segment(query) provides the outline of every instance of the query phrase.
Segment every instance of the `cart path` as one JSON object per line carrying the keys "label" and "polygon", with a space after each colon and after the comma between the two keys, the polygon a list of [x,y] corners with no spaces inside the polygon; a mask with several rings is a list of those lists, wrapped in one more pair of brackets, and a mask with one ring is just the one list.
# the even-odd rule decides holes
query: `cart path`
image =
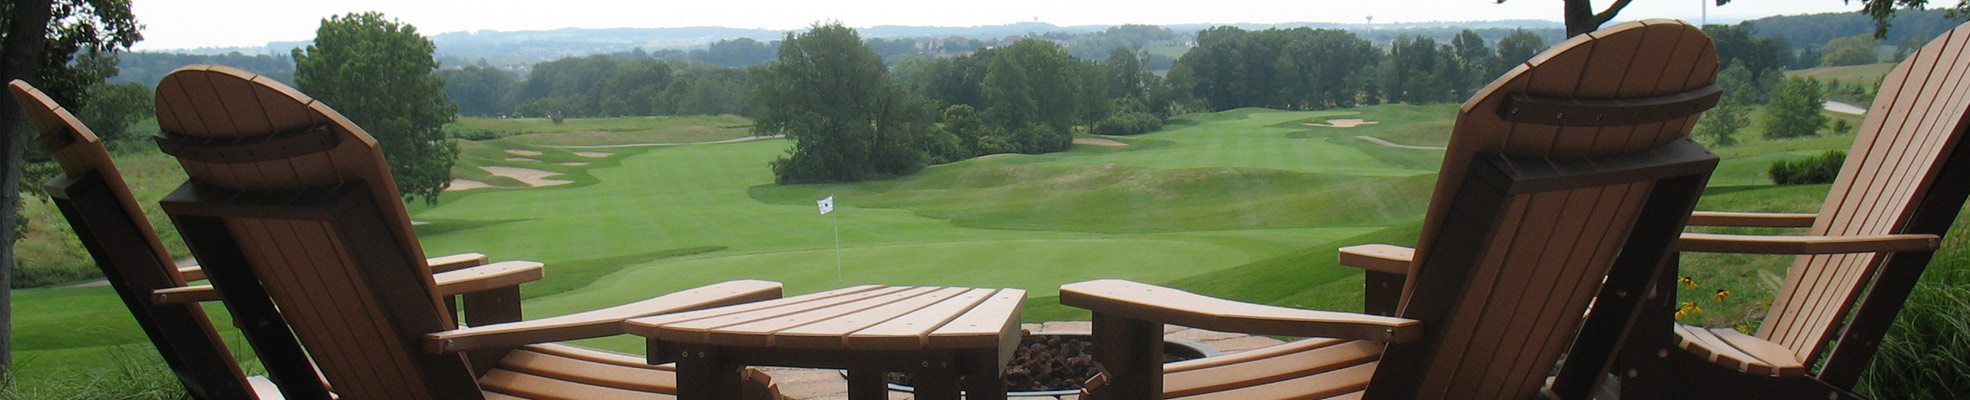
{"label": "cart path", "polygon": [[1363,135],[1361,136],[1355,136],[1355,138],[1371,142],[1382,146],[1396,148],[1434,150],[1445,150],[1445,147],[1433,146],[1425,146],[1407,145],[1390,142],[1376,137]]}
{"label": "cart path", "polygon": [[624,144],[602,145],[540,145],[544,147],[570,149],[595,149],[618,148],[653,147],[660,147],[690,145],[735,143],[782,138],[786,135],[769,135],[767,136],[751,136],[724,140],[704,142],[664,143],[640,143]]}

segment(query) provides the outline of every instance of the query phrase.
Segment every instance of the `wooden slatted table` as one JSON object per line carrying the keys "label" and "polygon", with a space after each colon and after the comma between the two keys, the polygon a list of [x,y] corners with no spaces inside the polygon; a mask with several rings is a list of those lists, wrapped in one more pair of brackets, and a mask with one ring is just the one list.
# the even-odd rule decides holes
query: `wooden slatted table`
{"label": "wooden slatted table", "polygon": [[940,287],[908,287],[867,285],[761,302],[628,320],[627,331],[647,338],[651,363],[677,362],[679,397],[684,400],[738,399],[742,367],[751,365],[846,369],[849,373],[849,398],[855,400],[887,399],[885,379],[886,372],[912,372],[918,400],[958,399],[960,385],[975,399],[1005,399],[1006,388],[1000,376],[1019,340],[1019,313],[1025,298],[1025,290]]}

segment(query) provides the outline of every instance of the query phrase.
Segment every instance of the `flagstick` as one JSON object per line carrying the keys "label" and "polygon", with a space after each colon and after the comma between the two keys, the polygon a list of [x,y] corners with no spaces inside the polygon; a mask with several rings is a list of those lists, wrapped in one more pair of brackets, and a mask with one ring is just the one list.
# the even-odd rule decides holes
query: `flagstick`
{"label": "flagstick", "polygon": [[839,214],[832,218],[834,224],[834,228],[837,260],[837,283],[839,284],[843,281],[842,274],[841,242],[839,232]]}

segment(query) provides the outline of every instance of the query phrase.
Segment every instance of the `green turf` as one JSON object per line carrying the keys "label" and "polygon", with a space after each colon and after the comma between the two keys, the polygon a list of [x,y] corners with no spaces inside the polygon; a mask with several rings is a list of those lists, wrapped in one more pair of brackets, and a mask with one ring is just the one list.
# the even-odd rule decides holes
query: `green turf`
{"label": "green turf", "polygon": [[1837,80],[1848,84],[1861,83],[1859,84],[1873,85],[1892,70],[1896,66],[1895,62],[1849,66],[1813,68],[1786,72],[1786,77],[1813,77],[1823,82]]}
{"label": "green turf", "polygon": [[673,116],[594,118],[571,118],[557,124],[547,118],[499,118],[463,117],[446,128],[453,131],[480,131],[489,132],[501,137],[519,135],[515,138],[522,142],[544,145],[606,145],[652,143],[691,143],[717,141],[748,136],[752,123],[748,118],[731,115],[716,116]]}
{"label": "green turf", "polygon": [[[587,132],[525,134],[465,144],[455,177],[485,181],[503,188],[448,192],[437,205],[411,204],[426,253],[482,252],[497,260],[537,260],[547,264],[547,278],[522,289],[528,316],[543,317],[629,302],[678,289],[735,278],[783,281],[791,295],[862,283],[1019,287],[1032,291],[1024,319],[1035,321],[1081,318],[1086,314],[1056,304],[1057,285],[1090,278],[1128,278],[1258,302],[1339,310],[1359,309],[1360,273],[1334,265],[1334,247],[1371,242],[1412,244],[1442,150],[1384,147],[1354,137],[1366,135],[1408,145],[1442,146],[1457,105],[1426,106],[1385,105],[1346,110],[1295,112],[1253,109],[1180,116],[1159,132],[1117,138],[1129,147],[1076,146],[1068,152],[1042,155],[993,155],[927,169],[911,176],[865,183],[775,186],[765,164],[786,151],[787,140],[655,147],[569,149],[565,143],[720,140],[743,136],[745,128],[719,119],[571,120],[562,126]],[[149,345],[107,289],[28,289],[15,292],[17,343],[24,356],[45,359],[22,373],[46,377],[103,369],[118,348]],[[1705,207],[1790,210],[1815,207],[1815,186],[1774,188],[1762,179],[1767,159],[1798,157],[1845,145],[1841,136],[1775,141],[1751,139],[1744,145],[1716,150],[1725,158]],[[484,166],[524,167],[556,172],[568,185],[535,188],[485,173]],[[619,337],[583,343],[639,353],[643,345],[635,338]],[[1306,126],[1335,118],[1360,118],[1380,123],[1345,129]],[[1751,287],[1757,277],[1704,276],[1705,285]],[[168,162],[154,162],[124,173],[173,175]],[[512,129],[542,129],[543,121],[481,121]],[[836,195],[837,213],[819,216],[813,200]],[[642,130],[607,131],[640,123],[651,125]],[[610,153],[600,158],[579,156],[577,150]],[[230,324],[215,310],[219,326]]]}

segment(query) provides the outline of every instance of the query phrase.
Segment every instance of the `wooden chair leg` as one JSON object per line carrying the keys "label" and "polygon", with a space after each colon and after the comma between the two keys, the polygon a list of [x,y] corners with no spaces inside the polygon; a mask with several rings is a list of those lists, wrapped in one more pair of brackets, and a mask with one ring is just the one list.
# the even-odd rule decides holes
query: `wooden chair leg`
{"label": "wooden chair leg", "polygon": [[967,354],[962,359],[967,364],[964,369],[963,384],[967,400],[1006,400],[1007,386],[1003,377],[1004,365],[994,350]]}
{"label": "wooden chair leg", "polygon": [[1162,323],[1130,319],[1097,312],[1093,314],[1092,328],[1094,340],[1093,357],[1108,375],[1105,392],[1114,399],[1129,399],[1152,400],[1161,399],[1163,367],[1161,356],[1164,347]]}
{"label": "wooden chair leg", "polygon": [[[520,291],[517,285],[479,292],[469,293],[462,295],[465,309],[465,323],[469,326],[481,326],[499,323],[520,321],[522,317],[520,302]],[[474,375],[483,375],[495,367],[499,361],[511,352],[512,348],[499,348],[468,352],[467,357]]]}
{"label": "wooden chair leg", "polygon": [[1364,300],[1364,313],[1385,316],[1393,316],[1397,311],[1406,280],[1407,275],[1375,271],[1365,271]]}
{"label": "wooden chair leg", "polygon": [[915,371],[913,382],[915,389],[915,398],[919,400],[959,400],[958,369],[954,359],[947,353],[939,354],[926,354],[921,368]]}
{"label": "wooden chair leg", "polygon": [[887,371],[870,368],[851,368],[848,372],[848,398],[853,399],[882,399],[886,398],[888,390],[886,379]]}
{"label": "wooden chair leg", "polygon": [[677,392],[679,400],[739,400],[743,397],[741,391],[743,367],[726,363],[720,351],[715,347],[699,345],[684,345],[675,347],[682,352],[677,361]]}

